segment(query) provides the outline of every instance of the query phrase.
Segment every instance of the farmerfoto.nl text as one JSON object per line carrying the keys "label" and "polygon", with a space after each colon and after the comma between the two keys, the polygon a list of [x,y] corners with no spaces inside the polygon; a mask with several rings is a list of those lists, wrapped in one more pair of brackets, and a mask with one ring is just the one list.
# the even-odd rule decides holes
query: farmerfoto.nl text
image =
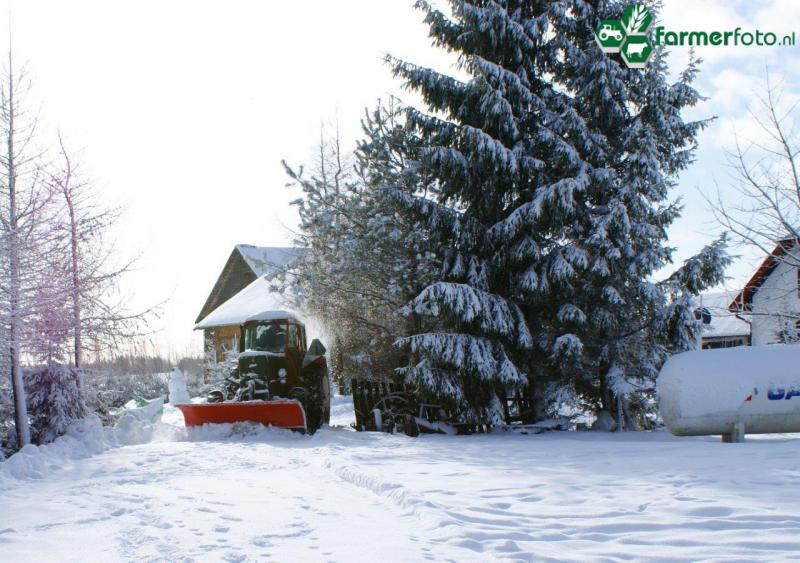
{"label": "farmerfoto.nl text", "polygon": [[749,45],[764,46],[792,46],[796,44],[795,32],[783,36],[780,40],[775,33],[757,30],[753,32],[745,31],[738,27],[732,31],[713,31],[709,32],[703,31],[665,31],[664,26],[657,26],[655,30],[655,44],[671,46],[728,46]]}

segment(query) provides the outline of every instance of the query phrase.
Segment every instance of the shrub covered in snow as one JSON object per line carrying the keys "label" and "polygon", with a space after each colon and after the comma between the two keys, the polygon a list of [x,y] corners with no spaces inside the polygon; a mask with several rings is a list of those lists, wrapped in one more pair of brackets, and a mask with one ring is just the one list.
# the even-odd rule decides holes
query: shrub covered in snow
{"label": "shrub covered in snow", "polygon": [[[87,400],[91,409],[96,411],[104,419],[103,412],[112,409],[120,408],[133,397],[137,396],[149,399],[168,394],[168,373],[150,373],[140,374],[120,373],[96,370],[85,372],[84,379],[92,394]],[[106,424],[110,420],[104,420]]]}
{"label": "shrub covered in snow", "polygon": [[192,370],[186,371],[187,388],[191,396],[201,396],[205,395],[212,390],[218,388],[223,385],[224,380],[234,372],[238,364],[238,347],[228,347],[223,345],[223,359],[218,362],[213,341],[207,342],[205,368],[194,372]]}
{"label": "shrub covered in snow", "polygon": [[0,379],[0,460],[14,452],[15,436],[13,424],[13,406],[10,382],[5,376]]}
{"label": "shrub covered in snow", "polygon": [[[83,397],[88,411],[96,413],[106,426],[114,424],[116,418],[113,413],[134,397],[151,399],[168,394],[169,373],[174,361],[158,357],[121,357],[113,360],[97,363],[83,370]],[[202,367],[202,359],[185,357],[176,362],[185,375],[190,396],[198,396],[204,394],[203,389],[209,385],[205,382]]]}
{"label": "shrub covered in snow", "polygon": [[86,415],[86,409],[81,390],[81,371],[71,367],[53,363],[48,365],[27,370],[24,374],[28,405],[28,409],[32,432],[32,440],[38,444],[48,443],[65,433],[70,424]]}

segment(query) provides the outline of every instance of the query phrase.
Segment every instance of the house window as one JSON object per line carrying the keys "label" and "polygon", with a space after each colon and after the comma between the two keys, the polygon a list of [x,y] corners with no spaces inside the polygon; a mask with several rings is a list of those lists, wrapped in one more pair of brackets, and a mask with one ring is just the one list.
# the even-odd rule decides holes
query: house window
{"label": "house window", "polygon": [[710,310],[706,307],[702,307],[694,310],[694,315],[695,319],[702,321],[702,323],[707,325],[711,324],[712,319],[712,315]]}
{"label": "house window", "polygon": [[747,337],[724,337],[719,339],[704,341],[701,347],[703,350],[712,349],[728,348],[742,346],[748,346],[749,344]]}

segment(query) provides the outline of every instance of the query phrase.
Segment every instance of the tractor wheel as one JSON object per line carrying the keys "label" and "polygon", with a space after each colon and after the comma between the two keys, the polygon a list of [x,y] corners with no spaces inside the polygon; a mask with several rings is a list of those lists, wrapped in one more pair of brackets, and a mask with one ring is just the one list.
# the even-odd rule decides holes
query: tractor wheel
{"label": "tractor wheel", "polygon": [[208,393],[207,399],[207,403],[219,403],[224,402],[225,398],[225,393],[221,390],[213,390]]}
{"label": "tractor wheel", "polygon": [[416,437],[420,435],[420,430],[418,425],[414,416],[409,414],[407,414],[402,417],[403,426],[402,424],[402,430],[407,436],[412,437]]}
{"label": "tractor wheel", "polygon": [[313,367],[308,370],[304,376],[304,387],[292,394],[302,403],[306,416],[306,423],[309,434],[314,434],[322,424],[328,421],[329,415],[329,388],[326,375],[323,370],[317,367]]}
{"label": "tractor wheel", "polygon": [[330,424],[330,415],[331,393],[329,377],[326,369],[322,376],[322,402],[321,406],[322,410],[322,423],[326,424]]}

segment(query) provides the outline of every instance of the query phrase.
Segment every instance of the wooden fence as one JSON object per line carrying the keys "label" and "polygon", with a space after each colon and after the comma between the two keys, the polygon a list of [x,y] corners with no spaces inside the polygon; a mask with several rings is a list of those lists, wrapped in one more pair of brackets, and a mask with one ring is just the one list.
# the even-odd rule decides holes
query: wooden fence
{"label": "wooden fence", "polygon": [[[445,412],[437,405],[431,405],[420,402],[417,388],[412,385],[383,381],[352,379],[351,385],[355,414],[355,429],[361,431],[373,431],[378,430],[373,412],[376,408],[386,410],[388,404],[391,408],[431,420],[451,421],[453,413]],[[533,410],[534,402],[528,389],[505,389],[499,388],[497,392],[503,406],[504,416],[506,424],[528,424],[534,422]]]}

